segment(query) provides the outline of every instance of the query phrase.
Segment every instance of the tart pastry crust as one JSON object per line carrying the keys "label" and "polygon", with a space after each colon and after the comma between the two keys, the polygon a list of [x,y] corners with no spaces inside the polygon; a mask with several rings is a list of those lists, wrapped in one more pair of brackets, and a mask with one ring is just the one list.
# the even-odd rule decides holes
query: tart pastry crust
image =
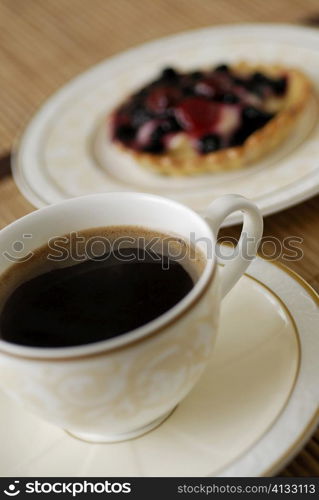
{"label": "tart pastry crust", "polygon": [[244,62],[229,67],[237,75],[245,77],[255,72],[260,72],[266,76],[273,78],[277,78],[284,75],[287,79],[287,88],[283,97],[271,96],[263,102],[264,110],[275,114],[266,124],[249,135],[242,144],[222,149],[205,154],[200,154],[193,146],[189,137],[183,132],[176,134],[167,150],[159,154],[153,154],[142,151],[137,151],[125,146],[117,140],[114,144],[119,150],[133,156],[137,163],[162,175],[175,176],[184,176],[200,174],[207,172],[219,172],[239,169],[248,165],[270,152],[286,139],[297,123],[312,93],[312,87],[308,78],[299,70],[278,65],[251,65]]}

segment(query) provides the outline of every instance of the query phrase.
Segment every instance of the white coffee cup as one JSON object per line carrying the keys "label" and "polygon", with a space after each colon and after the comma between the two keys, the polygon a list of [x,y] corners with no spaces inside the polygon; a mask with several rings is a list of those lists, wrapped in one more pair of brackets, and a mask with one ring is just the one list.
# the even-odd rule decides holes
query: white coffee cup
{"label": "white coffee cup", "polygon": [[[207,208],[206,221],[192,210],[174,201],[148,194],[123,192],[91,195],[62,202],[34,212],[18,220],[0,231],[0,246],[1,250],[0,275],[12,264],[9,258],[17,241],[23,242],[23,249],[19,254],[20,259],[47,243],[51,237],[96,227],[138,225],[152,230],[179,235],[189,240],[191,233],[206,259],[204,270],[192,290],[170,310],[147,324],[123,335],[103,341],[74,347],[52,348],[29,347],[0,340],[0,383],[4,390],[27,408],[78,437],[92,442],[113,442],[135,437],[155,427],[166,418],[194,386],[206,366],[215,340],[221,299],[239,279],[255,255],[262,232],[263,223],[259,210],[252,202],[238,195],[227,195],[216,200]],[[238,210],[243,212],[244,225],[235,257],[220,271],[214,251],[216,239],[220,225],[229,214]]]}

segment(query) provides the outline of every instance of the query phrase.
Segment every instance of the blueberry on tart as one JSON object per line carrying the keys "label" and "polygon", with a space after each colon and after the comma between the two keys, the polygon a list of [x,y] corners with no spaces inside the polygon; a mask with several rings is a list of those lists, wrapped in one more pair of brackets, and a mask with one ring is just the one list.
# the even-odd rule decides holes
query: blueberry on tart
{"label": "blueberry on tart", "polygon": [[119,105],[108,118],[108,132],[117,148],[133,156],[138,163],[165,175],[191,175],[206,172],[226,171],[243,167],[271,151],[285,139],[294,127],[311,95],[311,84],[304,74],[295,69],[271,65],[254,66],[245,63],[230,66],[223,64],[202,71],[180,72],[173,68],[165,68],[158,78],[145,86]]}

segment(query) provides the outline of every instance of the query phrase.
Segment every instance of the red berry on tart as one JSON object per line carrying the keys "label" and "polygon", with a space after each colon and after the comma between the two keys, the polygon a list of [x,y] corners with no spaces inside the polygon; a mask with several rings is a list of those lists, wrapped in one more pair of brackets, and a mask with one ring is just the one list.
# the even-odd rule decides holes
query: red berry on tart
{"label": "red berry on tart", "polygon": [[205,172],[213,172],[233,169],[245,166],[273,149],[285,139],[296,123],[311,95],[311,84],[304,74],[295,69],[269,65],[257,66],[241,63],[234,66],[220,65],[212,69],[188,72],[180,72],[172,68],[166,68],[157,79],[149,83],[118,106],[113,112],[109,121],[109,132],[113,141],[121,150],[133,155],[137,162],[165,175],[188,175]]}

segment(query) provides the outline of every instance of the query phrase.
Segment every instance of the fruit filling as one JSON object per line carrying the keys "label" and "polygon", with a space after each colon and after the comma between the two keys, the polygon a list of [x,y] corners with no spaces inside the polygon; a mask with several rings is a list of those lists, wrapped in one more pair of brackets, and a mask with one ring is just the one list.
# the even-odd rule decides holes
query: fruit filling
{"label": "fruit filling", "polygon": [[265,125],[276,113],[266,110],[265,103],[270,99],[282,99],[287,89],[287,77],[271,78],[258,71],[244,76],[236,72],[223,63],[211,70],[182,73],[172,68],[165,68],[159,77],[133,95],[115,110],[112,116],[112,138],[127,147],[137,151],[155,154],[161,154],[170,149],[172,139],[178,134],[186,134],[194,148],[200,154],[207,154],[222,149],[241,145],[254,132]]}

